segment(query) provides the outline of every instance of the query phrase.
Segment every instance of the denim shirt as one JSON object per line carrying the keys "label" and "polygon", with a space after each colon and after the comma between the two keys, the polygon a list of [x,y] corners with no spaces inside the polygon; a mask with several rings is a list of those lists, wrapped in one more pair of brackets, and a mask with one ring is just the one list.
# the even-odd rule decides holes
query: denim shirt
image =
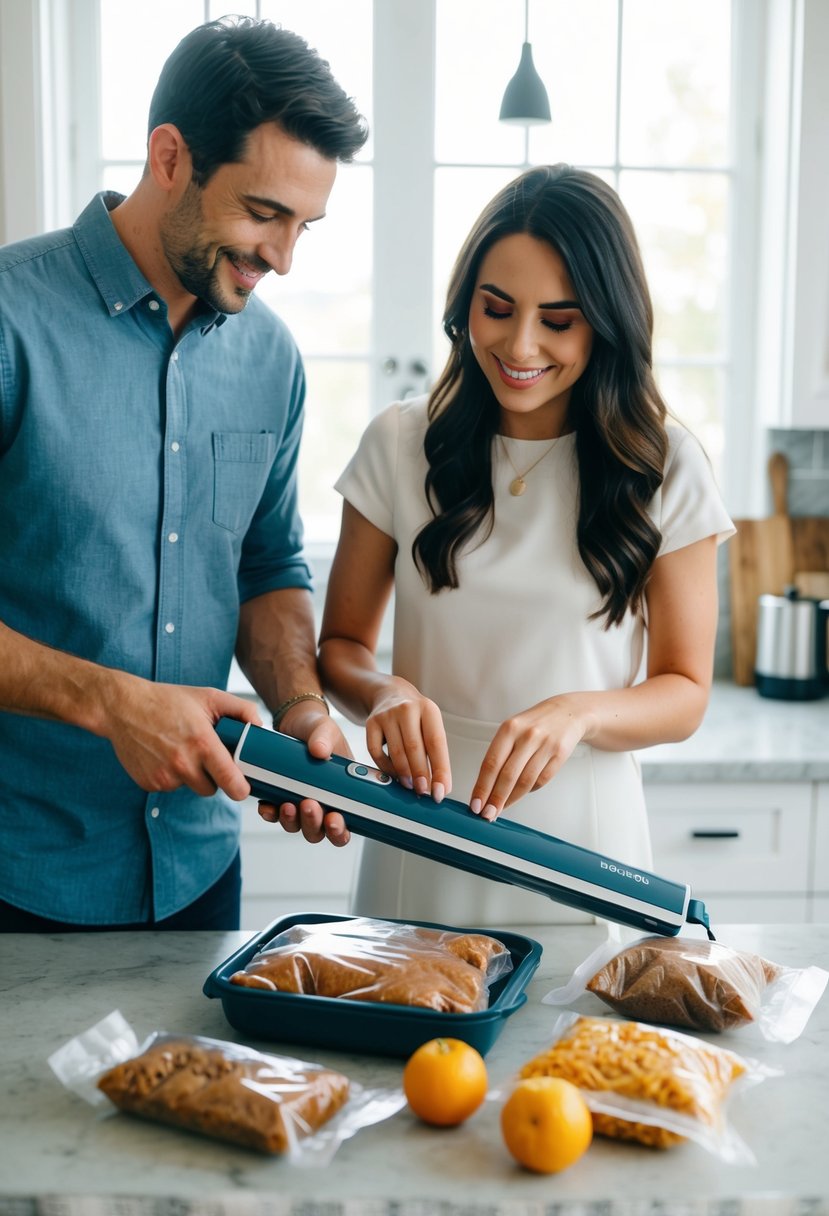
{"label": "denim shirt", "polygon": [[[240,602],[277,588],[311,586],[297,507],[296,465],[305,390],[302,362],[287,328],[255,297],[233,317],[203,311],[175,340],[163,300],[156,295],[121,243],[107,212],[121,196],[98,195],[72,227],[0,249],[0,620],[22,634],[60,650],[155,681],[225,688],[236,639]],[[205,799],[185,789],[147,795],[127,776],[108,741],[70,725],[2,712],[0,723],[0,897],[31,912],[80,924],[131,923],[166,917],[196,899],[224,872],[238,848],[239,807],[221,794]]]}

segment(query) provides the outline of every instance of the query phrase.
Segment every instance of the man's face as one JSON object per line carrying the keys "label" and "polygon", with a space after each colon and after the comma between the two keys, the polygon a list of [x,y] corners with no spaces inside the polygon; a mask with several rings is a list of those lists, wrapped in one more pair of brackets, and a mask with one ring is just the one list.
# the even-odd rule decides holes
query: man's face
{"label": "man's face", "polygon": [[259,280],[272,269],[279,275],[288,273],[297,239],[310,223],[323,217],[336,173],[336,162],[288,136],[273,123],[265,123],[249,134],[242,162],[221,165],[203,188],[190,181],[161,223],[161,241],[165,257],[186,291],[222,313],[241,312]]}

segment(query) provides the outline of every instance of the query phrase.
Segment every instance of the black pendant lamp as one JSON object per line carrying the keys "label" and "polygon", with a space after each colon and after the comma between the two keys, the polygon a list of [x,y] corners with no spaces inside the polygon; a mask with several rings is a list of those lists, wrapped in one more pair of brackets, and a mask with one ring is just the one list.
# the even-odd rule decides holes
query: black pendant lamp
{"label": "black pendant lamp", "polygon": [[501,121],[529,126],[552,121],[548,97],[543,81],[537,72],[533,62],[531,45],[528,39],[528,10],[529,0],[525,0],[525,38],[517,71],[507,85],[502,102],[499,117]]}

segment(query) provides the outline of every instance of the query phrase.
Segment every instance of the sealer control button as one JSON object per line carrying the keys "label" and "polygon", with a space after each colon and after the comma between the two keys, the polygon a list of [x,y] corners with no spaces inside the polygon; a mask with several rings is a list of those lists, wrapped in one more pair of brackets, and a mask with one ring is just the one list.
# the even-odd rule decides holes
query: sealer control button
{"label": "sealer control button", "polygon": [[348,774],[361,780],[374,784],[387,785],[392,782],[392,777],[378,769],[354,762],[348,765],[346,770]]}

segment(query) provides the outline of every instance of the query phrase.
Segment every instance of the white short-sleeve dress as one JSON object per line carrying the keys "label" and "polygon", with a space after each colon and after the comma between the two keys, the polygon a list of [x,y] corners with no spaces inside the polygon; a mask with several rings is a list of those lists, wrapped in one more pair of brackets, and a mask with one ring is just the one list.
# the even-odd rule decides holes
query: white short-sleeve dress
{"label": "white short-sleeve dress", "polygon": [[[644,613],[628,614],[622,624],[605,630],[601,619],[589,620],[601,597],[577,550],[578,473],[574,433],[551,442],[506,438],[511,465],[499,440],[493,444],[494,527],[484,542],[463,552],[458,563],[459,588],[430,594],[414,564],[410,546],[431,515],[423,492],[427,466],[423,443],[428,422],[426,397],[393,404],[370,422],[356,453],[337,482],[337,489],[363,516],[397,542],[392,669],[441,707],[452,765],[452,797],[467,802],[487,747],[502,720],[551,696],[572,691],[619,689],[634,684],[642,667],[646,633]],[[579,922],[590,918],[537,895],[366,840],[352,903],[355,914],[481,926]],[[560,772],[543,788],[528,795],[503,813],[510,818],[638,867],[651,868],[651,849],[640,770],[635,756],[579,744]],[[701,447],[687,431],[672,424],[664,482],[649,509],[662,534],[661,555],[712,535],[725,540],[734,530]],[[509,482],[546,452],[526,479],[526,492],[518,498],[509,493]]]}

